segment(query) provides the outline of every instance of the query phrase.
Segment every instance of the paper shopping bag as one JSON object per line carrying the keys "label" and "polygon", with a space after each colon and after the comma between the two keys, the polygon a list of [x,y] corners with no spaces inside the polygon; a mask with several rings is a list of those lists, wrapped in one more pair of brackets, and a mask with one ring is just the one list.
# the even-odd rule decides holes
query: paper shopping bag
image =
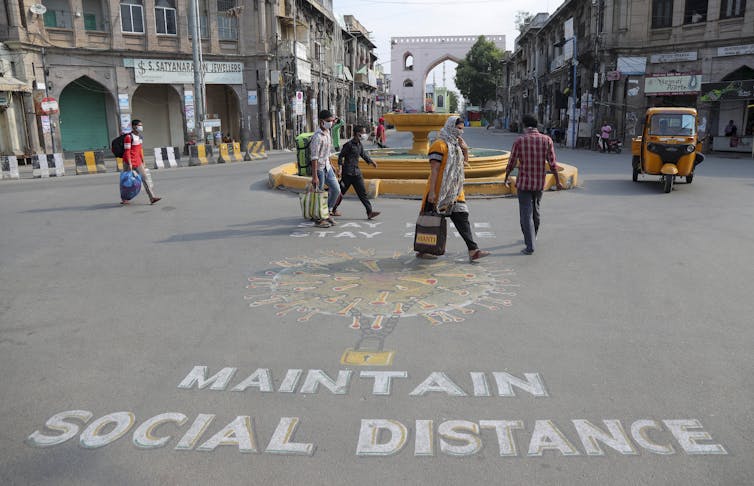
{"label": "paper shopping bag", "polygon": [[436,255],[443,255],[445,252],[447,233],[447,223],[445,217],[435,214],[430,214],[426,213],[418,216],[415,229],[414,246],[414,251]]}

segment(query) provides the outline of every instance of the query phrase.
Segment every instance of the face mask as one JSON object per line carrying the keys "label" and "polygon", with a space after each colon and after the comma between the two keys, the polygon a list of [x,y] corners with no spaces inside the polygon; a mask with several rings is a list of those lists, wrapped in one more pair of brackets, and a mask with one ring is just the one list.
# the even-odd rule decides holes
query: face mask
{"label": "face mask", "polygon": [[136,130],[139,132],[143,132],[143,126],[138,126],[137,125]]}
{"label": "face mask", "polygon": [[324,125],[324,128],[329,130],[332,126],[334,124],[331,122],[325,121],[323,127]]}
{"label": "face mask", "polygon": [[362,141],[366,141],[368,139],[368,135],[366,134],[360,134],[360,138]]}

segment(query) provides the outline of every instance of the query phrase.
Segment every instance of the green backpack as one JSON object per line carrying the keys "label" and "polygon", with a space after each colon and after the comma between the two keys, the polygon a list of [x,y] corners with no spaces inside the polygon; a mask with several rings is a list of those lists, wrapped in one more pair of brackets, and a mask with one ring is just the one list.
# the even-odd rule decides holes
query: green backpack
{"label": "green backpack", "polygon": [[301,133],[296,137],[297,157],[297,167],[299,176],[311,176],[311,157],[310,146],[312,137],[314,132]]}

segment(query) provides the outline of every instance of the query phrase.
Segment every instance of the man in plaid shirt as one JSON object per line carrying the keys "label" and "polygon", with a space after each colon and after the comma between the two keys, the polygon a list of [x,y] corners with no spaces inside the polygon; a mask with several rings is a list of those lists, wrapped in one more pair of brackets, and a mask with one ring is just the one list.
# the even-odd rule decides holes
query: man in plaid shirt
{"label": "man in plaid shirt", "polygon": [[561,191],[563,187],[558,177],[556,159],[553,142],[550,137],[539,132],[537,128],[538,122],[534,115],[527,114],[522,117],[522,123],[525,129],[524,134],[514,142],[505,174],[505,182],[507,186],[510,173],[518,164],[518,175],[516,181],[516,186],[519,203],[520,223],[526,247],[520,252],[526,255],[534,254],[536,237],[540,224],[540,213],[539,209],[546,176],[545,162],[549,165],[550,171],[554,175],[557,189]]}

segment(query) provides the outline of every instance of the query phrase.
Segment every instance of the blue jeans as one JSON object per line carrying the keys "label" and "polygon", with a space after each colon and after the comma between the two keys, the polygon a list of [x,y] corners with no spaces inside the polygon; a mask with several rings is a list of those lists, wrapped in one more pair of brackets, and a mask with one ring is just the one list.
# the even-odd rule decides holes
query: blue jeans
{"label": "blue jeans", "polygon": [[540,223],[540,213],[539,209],[542,196],[542,191],[533,191],[519,190],[518,193],[520,220],[520,224],[524,239],[525,245],[527,250],[534,251],[535,247],[535,241]]}
{"label": "blue jeans", "polygon": [[325,182],[329,188],[328,193],[328,208],[331,212],[340,194],[340,186],[336,176],[332,168],[324,169],[326,168],[318,168],[317,175],[319,181],[318,188],[319,190],[323,190]]}

